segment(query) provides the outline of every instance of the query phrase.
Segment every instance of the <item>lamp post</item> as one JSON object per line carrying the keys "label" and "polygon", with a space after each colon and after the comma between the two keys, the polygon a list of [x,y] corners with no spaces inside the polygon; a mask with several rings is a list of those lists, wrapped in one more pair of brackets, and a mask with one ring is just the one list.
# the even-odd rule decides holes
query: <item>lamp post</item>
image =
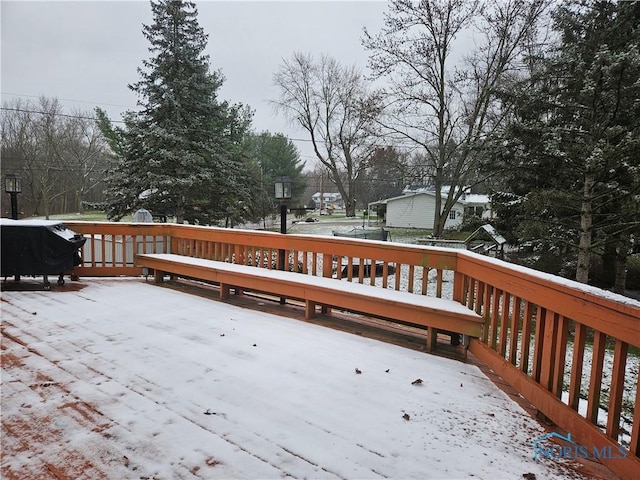
{"label": "lamp post", "polygon": [[[280,177],[276,177],[275,182],[275,198],[280,202],[280,215],[281,223],[280,234],[286,234],[287,208],[287,200],[291,200],[291,182],[290,177],[282,176]],[[285,270],[285,249],[280,249],[278,253],[279,260],[278,265],[278,270]],[[284,304],[286,299],[282,296],[280,299],[280,304]]]}
{"label": "lamp post", "polygon": [[279,201],[280,205],[280,209],[281,225],[280,233],[286,234],[287,204],[286,206],[287,200],[291,200],[291,181],[289,177],[284,176],[282,177],[276,177],[275,182],[275,198]]}
{"label": "lamp post", "polygon": [[5,176],[5,192],[9,194],[11,199],[11,219],[18,220],[17,195],[19,193],[21,193],[21,179],[18,175],[11,173],[7,173]]}

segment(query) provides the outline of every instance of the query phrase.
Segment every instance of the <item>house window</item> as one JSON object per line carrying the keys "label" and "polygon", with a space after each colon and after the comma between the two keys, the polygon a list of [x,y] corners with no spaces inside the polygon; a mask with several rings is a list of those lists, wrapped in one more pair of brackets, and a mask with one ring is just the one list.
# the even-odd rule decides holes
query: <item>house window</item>
{"label": "house window", "polygon": [[466,206],[464,212],[466,216],[475,216],[482,217],[484,211],[484,207],[480,206]]}
{"label": "house window", "polygon": [[449,214],[449,219],[451,220],[455,220],[456,218],[456,212],[455,210],[451,210]]}

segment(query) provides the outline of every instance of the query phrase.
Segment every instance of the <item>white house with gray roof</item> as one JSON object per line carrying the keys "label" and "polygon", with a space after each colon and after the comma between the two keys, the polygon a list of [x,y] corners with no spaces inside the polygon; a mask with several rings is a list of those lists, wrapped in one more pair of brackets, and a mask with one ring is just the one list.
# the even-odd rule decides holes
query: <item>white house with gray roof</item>
{"label": "white house with gray roof", "polygon": [[[406,187],[402,195],[370,204],[370,208],[377,204],[386,204],[386,227],[392,227],[429,229],[433,228],[435,213],[435,192],[425,187],[415,188]],[[456,228],[461,224],[465,215],[475,215],[485,219],[493,218],[489,195],[474,194],[464,193],[451,209],[445,224],[446,229]],[[442,192],[445,196],[449,189],[444,188]]]}

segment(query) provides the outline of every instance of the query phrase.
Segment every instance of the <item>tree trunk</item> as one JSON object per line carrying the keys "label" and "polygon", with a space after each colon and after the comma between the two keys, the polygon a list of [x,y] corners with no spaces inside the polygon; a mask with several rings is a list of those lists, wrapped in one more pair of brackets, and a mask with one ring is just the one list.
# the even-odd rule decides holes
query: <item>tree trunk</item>
{"label": "tree trunk", "polygon": [[581,213],[581,228],[576,275],[576,281],[583,283],[588,283],[591,252],[592,232],[592,190],[595,183],[595,178],[592,172],[587,172],[585,176],[582,202]]}
{"label": "tree trunk", "polygon": [[627,261],[627,257],[630,250],[631,242],[630,234],[627,232],[620,233],[618,244],[616,248],[615,263],[615,276],[614,291],[615,293],[624,294],[626,287]]}
{"label": "tree trunk", "polygon": [[444,222],[442,218],[442,181],[441,181],[443,174],[441,168],[436,168],[435,187],[435,192],[434,221],[432,235],[436,238],[441,238],[443,234],[444,228]]}
{"label": "tree trunk", "polygon": [[355,217],[356,215],[356,206],[355,202],[349,201],[346,202],[346,207],[345,211],[346,217]]}
{"label": "tree trunk", "polygon": [[432,236],[436,238],[441,238],[443,233],[444,227],[442,221],[441,208],[442,202],[436,189],[436,194],[434,210],[434,222],[433,227]]}

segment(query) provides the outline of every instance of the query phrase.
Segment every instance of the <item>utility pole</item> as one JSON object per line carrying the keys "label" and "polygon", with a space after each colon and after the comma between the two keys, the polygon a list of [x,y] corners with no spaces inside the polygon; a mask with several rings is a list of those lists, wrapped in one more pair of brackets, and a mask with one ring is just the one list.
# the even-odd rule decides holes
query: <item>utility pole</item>
{"label": "utility pole", "polygon": [[324,172],[321,172],[320,187],[320,215],[322,215],[323,203],[323,184]]}

